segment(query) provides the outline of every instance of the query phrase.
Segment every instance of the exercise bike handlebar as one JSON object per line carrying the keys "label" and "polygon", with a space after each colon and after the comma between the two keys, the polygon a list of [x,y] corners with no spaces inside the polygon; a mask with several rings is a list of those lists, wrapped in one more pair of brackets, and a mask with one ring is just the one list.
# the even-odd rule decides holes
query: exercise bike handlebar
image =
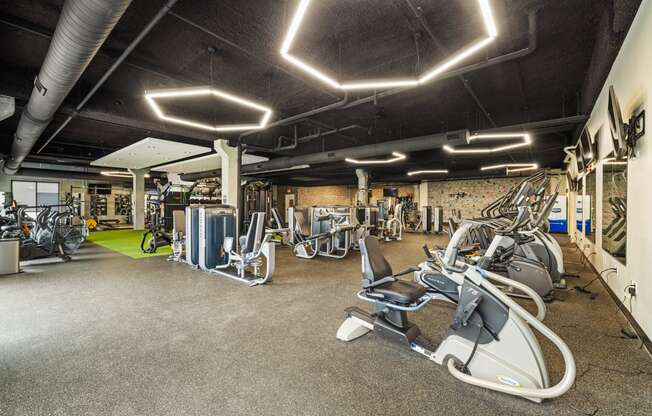
{"label": "exercise bike handlebar", "polygon": [[490,292],[504,303],[529,325],[535,329],[545,337],[550,340],[561,353],[564,360],[565,368],[564,374],[559,382],[553,386],[541,388],[531,388],[512,386],[482,379],[464,373],[456,368],[454,360],[449,360],[447,364],[450,373],[456,378],[467,383],[481,387],[509,394],[537,400],[559,397],[570,389],[575,381],[576,371],[575,361],[572,352],[565,342],[554,332],[514,301],[506,295],[498,288],[486,279],[481,279],[479,284]]}

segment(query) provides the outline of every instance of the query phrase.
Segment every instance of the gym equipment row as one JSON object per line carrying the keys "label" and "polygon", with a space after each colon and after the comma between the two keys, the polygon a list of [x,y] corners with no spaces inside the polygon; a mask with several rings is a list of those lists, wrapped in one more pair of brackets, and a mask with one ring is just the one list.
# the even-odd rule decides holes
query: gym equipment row
{"label": "gym equipment row", "polygon": [[[381,251],[377,238],[367,237],[360,242],[362,258],[362,289],[356,294],[359,299],[372,303],[373,314],[356,307],[346,308],[346,317],[337,332],[336,338],[345,341],[352,341],[370,332],[418,353],[438,364],[445,366],[455,378],[469,384],[525,398],[537,402],[562,395],[573,386],[576,370],[573,354],[563,340],[542,322],[541,307],[546,308],[541,299],[536,300],[540,310],[537,318],[533,316],[491,282],[495,281],[521,288],[536,298],[536,294],[519,283],[478,267],[461,262],[458,258],[460,238],[452,241],[445,253],[436,250],[434,257],[438,259],[436,267],[430,251],[426,251],[428,261],[426,266],[414,267],[395,274]],[[456,305],[453,320],[446,335],[438,346],[422,335],[420,329],[408,320],[407,313],[418,311],[432,301],[442,301]],[[543,353],[534,334],[534,329],[549,340],[561,353],[566,367],[559,383],[551,386]],[[402,280],[398,277],[415,272],[420,274],[419,282]]]}
{"label": "gym equipment row", "polygon": [[[79,200],[67,199],[64,204],[56,205],[28,206],[13,206],[5,210],[5,215],[0,218],[0,240],[15,240],[19,245],[19,257],[21,261],[52,257],[58,257],[64,261],[70,261],[70,255],[76,251],[85,240],[88,234],[84,219],[78,215],[79,209]],[[37,213],[35,218],[30,217],[26,212],[33,210]]]}
{"label": "gym equipment row", "polygon": [[168,260],[188,263],[193,268],[237,280],[252,286],[262,285],[271,281],[275,268],[275,244],[272,240],[273,233],[283,231],[265,228],[265,212],[256,212],[252,214],[246,234],[236,239],[236,228],[237,221],[236,208],[228,205],[192,205],[185,208],[185,211],[178,210],[174,212],[172,240],[173,253]]}

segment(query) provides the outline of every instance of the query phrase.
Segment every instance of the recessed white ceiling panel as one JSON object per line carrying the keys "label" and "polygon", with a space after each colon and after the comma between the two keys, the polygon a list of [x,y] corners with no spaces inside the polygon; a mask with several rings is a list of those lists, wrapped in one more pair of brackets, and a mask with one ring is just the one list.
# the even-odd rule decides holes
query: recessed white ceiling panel
{"label": "recessed white ceiling panel", "polygon": [[135,143],[114,152],[92,162],[91,165],[98,166],[129,169],[141,169],[163,164],[213,151],[210,147],[199,146],[148,137]]}

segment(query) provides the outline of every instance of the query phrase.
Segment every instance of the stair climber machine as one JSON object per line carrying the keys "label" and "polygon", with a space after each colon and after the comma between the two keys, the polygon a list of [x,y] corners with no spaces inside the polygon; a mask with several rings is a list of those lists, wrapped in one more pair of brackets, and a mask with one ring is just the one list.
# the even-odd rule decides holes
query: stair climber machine
{"label": "stair climber machine", "polygon": [[[536,215],[530,211],[526,197],[522,196],[518,203],[518,214],[510,225],[492,228],[493,238],[488,248],[479,255],[467,257],[468,261],[482,268],[494,271],[502,274],[533,289],[537,294],[548,301],[554,300],[554,283],[547,266],[538,258],[534,252],[528,252],[528,244],[535,240],[532,236],[532,229],[527,229],[528,225],[540,226],[541,218],[546,218],[555,202],[556,194],[548,197],[544,206],[542,215]],[[467,221],[457,230],[451,243],[465,233],[469,235],[474,231],[486,231],[486,224]],[[506,288],[509,294],[515,296],[522,296],[523,292],[511,286]]]}
{"label": "stair climber machine", "polygon": [[[551,195],[545,195],[550,180],[544,172],[540,172],[527,178],[519,184],[510,189],[506,194],[483,209],[483,218],[466,221],[474,222],[475,226],[469,229],[469,245],[476,245],[483,252],[496,250],[494,254],[500,254],[501,250],[513,250],[516,255],[535,261],[543,263],[550,274],[554,288],[565,289],[565,278],[575,276],[565,273],[562,250],[557,240],[547,232],[547,219],[554,204],[558,189]],[[525,221],[523,225],[516,228],[518,234],[510,236],[503,233],[501,238],[496,239],[496,230],[500,230],[510,226],[521,212],[518,201],[528,206],[530,218]]]}
{"label": "stair climber machine", "polygon": [[[447,368],[454,377],[466,383],[520,397],[536,402],[558,397],[568,391],[574,383],[576,371],[574,358],[569,348],[559,336],[493,284],[491,272],[459,262],[457,258],[458,247],[451,247],[444,253],[437,251],[435,255],[442,266],[441,276],[455,281],[457,297],[449,299],[434,288],[428,289],[419,283],[398,279],[404,275],[421,269],[411,268],[395,274],[381,251],[378,241],[370,236],[360,242],[362,258],[362,288],[357,294],[358,298],[373,304],[373,314],[356,307],[347,308],[345,320],[338,329],[337,338],[343,341],[351,341],[371,332],[389,341],[410,349]],[[437,347],[422,335],[419,328],[408,320],[407,313],[420,310],[430,302],[442,299],[457,305],[448,331]],[[565,365],[564,375],[557,384],[551,386],[543,353],[533,331],[537,331],[560,351]]]}
{"label": "stair climber machine", "polygon": [[321,256],[339,259],[345,258],[354,245],[353,233],[361,226],[354,223],[353,208],[349,206],[328,205],[310,207],[310,234],[304,234],[303,229],[306,221],[305,216],[306,210],[298,209],[290,210],[294,216],[294,245],[293,250],[296,257],[310,259]]}
{"label": "stair climber machine", "polygon": [[271,282],[275,267],[275,243],[271,241],[272,235],[279,230],[265,228],[265,215],[262,211],[252,213],[246,235],[242,236],[236,241],[236,227],[237,217],[235,208],[227,205],[192,205],[186,208],[185,219],[185,261],[194,268],[198,268],[204,271],[226,277],[254,286]]}
{"label": "stair climber machine", "polygon": [[[423,249],[427,260],[421,263],[414,273],[414,280],[426,288],[428,292],[437,300],[457,304],[459,300],[460,287],[463,285],[464,281],[461,275],[447,274],[444,265],[440,263],[439,258],[436,251],[432,251],[424,244]],[[524,283],[490,270],[485,269],[484,277],[494,282],[495,286],[504,290],[506,294],[523,298],[533,301],[537,308],[536,318],[540,321],[544,321],[546,314],[546,307],[543,297],[535,290]],[[472,224],[466,224],[458,228],[446,249],[450,258],[454,257],[459,261],[467,263],[471,267],[481,267],[468,262],[468,258],[460,255],[460,251],[464,249],[462,245],[466,238],[466,228]]]}

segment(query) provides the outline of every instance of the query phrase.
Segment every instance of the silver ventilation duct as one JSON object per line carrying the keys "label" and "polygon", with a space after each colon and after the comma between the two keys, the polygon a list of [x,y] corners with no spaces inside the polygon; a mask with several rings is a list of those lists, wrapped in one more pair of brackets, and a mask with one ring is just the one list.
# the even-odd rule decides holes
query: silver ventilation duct
{"label": "silver ventilation duct", "polygon": [[5,174],[15,174],[23,161],[51,121],[53,116],[130,4],[132,0],[66,0],[53,37],[39,74],[35,80],[30,98],[22,113],[12,146],[10,159],[5,163],[4,170]]}

